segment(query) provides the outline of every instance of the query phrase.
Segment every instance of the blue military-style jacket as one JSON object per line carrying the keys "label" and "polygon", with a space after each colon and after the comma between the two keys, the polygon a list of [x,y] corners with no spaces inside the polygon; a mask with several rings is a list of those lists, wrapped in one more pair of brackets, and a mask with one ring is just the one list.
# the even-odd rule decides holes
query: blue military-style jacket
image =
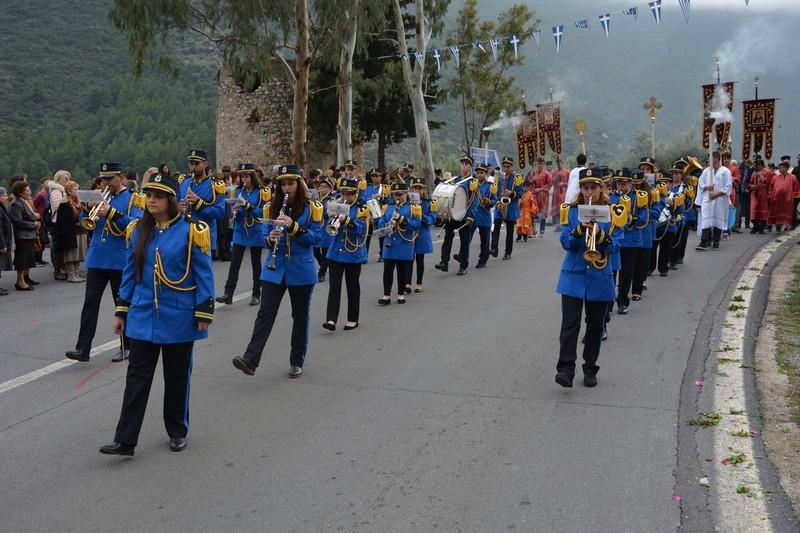
{"label": "blue military-style jacket", "polygon": [[[271,261],[273,249],[268,242],[267,247],[268,252],[260,280],[280,285],[284,283],[288,286],[316,285],[318,278],[313,252],[313,248],[319,246],[321,235],[323,231],[323,207],[319,202],[311,201],[299,216],[287,213],[293,220],[292,228],[285,228],[279,240],[275,262],[276,269],[271,271],[268,267]],[[264,219],[270,218],[268,205],[264,209]]]}
{"label": "blue military-style jacket", "polygon": [[398,206],[394,204],[388,205],[383,216],[377,221],[377,226],[383,227],[389,224],[395,211],[400,213],[395,225],[395,231],[384,239],[383,259],[406,261],[413,260],[415,255],[415,242],[422,223],[422,210],[420,206],[416,206],[408,203]]}
{"label": "blue military-style jacket", "polygon": [[126,334],[129,338],[159,344],[168,344],[190,342],[208,337],[207,332],[197,329],[197,322],[211,322],[213,318],[214,302],[214,284],[210,253],[210,228],[202,221],[191,221],[179,215],[162,226],[156,225],[151,241],[146,250],[141,275],[137,276],[134,265],[134,255],[137,241],[140,235],[137,222],[132,222],[127,229],[129,243],[125,268],[122,277],[116,315],[126,317]]}
{"label": "blue military-style jacket", "polygon": [[421,209],[421,227],[415,241],[415,254],[429,254],[433,253],[433,242],[431,232],[431,227],[436,221],[436,213],[437,207],[436,202],[427,198],[423,198],[420,205]]}
{"label": "blue military-style jacket", "polygon": [[241,197],[246,203],[238,208],[237,214],[234,219],[232,244],[253,248],[265,246],[265,224],[259,224],[256,220],[263,212],[264,207],[271,199],[270,189],[266,188],[254,188],[249,191],[241,186],[235,190],[234,198]]}
{"label": "blue military-style jacket", "polygon": [[[111,197],[109,202],[110,208],[105,217],[100,217],[97,221],[88,250],[86,261],[87,268],[118,270],[124,270],[126,263],[126,229],[129,223],[141,217],[146,200],[144,196],[124,188]],[[85,211],[80,218],[86,217]]]}
{"label": "blue military-style jacket", "polygon": [[368,259],[366,244],[366,238],[369,226],[369,211],[366,205],[353,204],[350,208],[349,216],[342,221],[337,234],[333,237],[327,253],[327,259],[340,263],[367,263]]}
{"label": "blue military-style jacket", "polygon": [[589,301],[612,301],[615,297],[615,286],[610,258],[619,247],[620,231],[611,231],[611,223],[598,224],[599,231],[596,237],[596,249],[604,256],[595,264],[589,262],[583,257],[586,250],[584,229],[578,219],[578,208],[565,203],[561,210],[561,227],[560,242],[566,252],[556,290],[557,293]]}
{"label": "blue military-style jacket", "polygon": [[[482,184],[477,183],[477,188],[474,201],[473,200],[472,216],[474,219],[474,224],[478,227],[492,227],[492,214],[491,209],[497,202],[497,195],[496,197],[497,186],[487,181]],[[481,205],[481,199],[488,205]]]}
{"label": "blue military-style jacket", "polygon": [[[506,220],[516,222],[520,217],[519,200],[524,193],[524,179],[522,175],[512,173],[507,176],[502,176],[502,173],[496,177],[503,179],[505,186],[505,190],[512,190],[511,201],[507,208]],[[499,209],[495,209],[495,218],[498,221],[502,219]],[[498,188],[498,202],[501,198],[500,193],[500,188]]]}
{"label": "blue military-style jacket", "polygon": [[631,189],[628,194],[630,201],[630,206],[631,222],[621,231],[622,239],[620,243],[620,248],[643,248],[643,235],[644,229],[636,227],[639,225],[644,225],[650,215],[648,206],[638,207],[637,202],[637,191]]}
{"label": "blue military-style jacket", "polygon": [[332,194],[319,201],[323,207],[323,222],[322,220],[323,231],[320,232],[320,237],[319,242],[316,247],[325,249],[330,247],[333,241],[333,237],[327,234],[324,229],[330,221],[327,212],[327,208],[329,203],[333,198]]}
{"label": "blue military-style jacket", "polygon": [[204,221],[209,225],[211,232],[211,249],[216,251],[217,241],[217,223],[225,217],[225,208],[224,199],[226,191],[225,182],[209,176],[200,179],[188,175],[180,178],[178,201],[184,199],[190,189],[201,199],[197,204],[186,210],[192,219]]}

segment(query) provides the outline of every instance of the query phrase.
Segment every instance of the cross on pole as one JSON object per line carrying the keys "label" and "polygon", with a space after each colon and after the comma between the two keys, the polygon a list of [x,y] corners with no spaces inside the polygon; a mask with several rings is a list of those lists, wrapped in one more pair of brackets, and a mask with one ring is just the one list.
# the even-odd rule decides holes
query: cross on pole
{"label": "cross on pole", "polygon": [[653,95],[644,105],[644,109],[648,111],[651,122],[651,127],[652,153],[651,155],[654,160],[655,158],[655,124],[657,117],[657,113],[663,106]]}

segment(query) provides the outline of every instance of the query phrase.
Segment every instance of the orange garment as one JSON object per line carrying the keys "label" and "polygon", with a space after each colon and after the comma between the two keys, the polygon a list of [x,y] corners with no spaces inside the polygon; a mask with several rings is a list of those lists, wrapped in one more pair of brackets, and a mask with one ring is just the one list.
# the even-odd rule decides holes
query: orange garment
{"label": "orange garment", "polygon": [[519,202],[520,210],[520,217],[517,221],[516,228],[517,235],[526,235],[530,236],[535,235],[536,231],[533,222],[535,217],[539,212],[539,208],[535,198],[535,196],[531,189],[527,189],[524,193]]}

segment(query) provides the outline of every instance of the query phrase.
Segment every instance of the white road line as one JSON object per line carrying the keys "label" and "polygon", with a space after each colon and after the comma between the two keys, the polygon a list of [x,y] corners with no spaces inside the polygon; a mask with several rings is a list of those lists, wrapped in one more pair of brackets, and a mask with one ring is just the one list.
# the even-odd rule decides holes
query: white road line
{"label": "white road line", "polygon": [[[61,369],[72,365],[79,362],[66,358],[51,364],[0,384],[0,394],[7,392],[53,373]],[[119,340],[116,339],[97,346],[90,351],[90,359],[109,350],[119,346]],[[249,298],[252,293],[248,292],[233,296],[233,303]],[[216,303],[215,308],[225,307],[227,304]]]}

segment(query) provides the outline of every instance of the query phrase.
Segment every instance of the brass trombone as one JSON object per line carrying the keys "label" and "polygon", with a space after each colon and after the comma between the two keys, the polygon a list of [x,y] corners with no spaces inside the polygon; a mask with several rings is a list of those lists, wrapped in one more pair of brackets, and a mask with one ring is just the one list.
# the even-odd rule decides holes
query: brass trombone
{"label": "brass trombone", "polygon": [[108,203],[110,199],[109,187],[107,185],[102,192],[102,201],[95,204],[86,217],[81,220],[82,227],[88,231],[93,231],[97,225],[97,221],[100,217],[99,212],[101,206]]}

